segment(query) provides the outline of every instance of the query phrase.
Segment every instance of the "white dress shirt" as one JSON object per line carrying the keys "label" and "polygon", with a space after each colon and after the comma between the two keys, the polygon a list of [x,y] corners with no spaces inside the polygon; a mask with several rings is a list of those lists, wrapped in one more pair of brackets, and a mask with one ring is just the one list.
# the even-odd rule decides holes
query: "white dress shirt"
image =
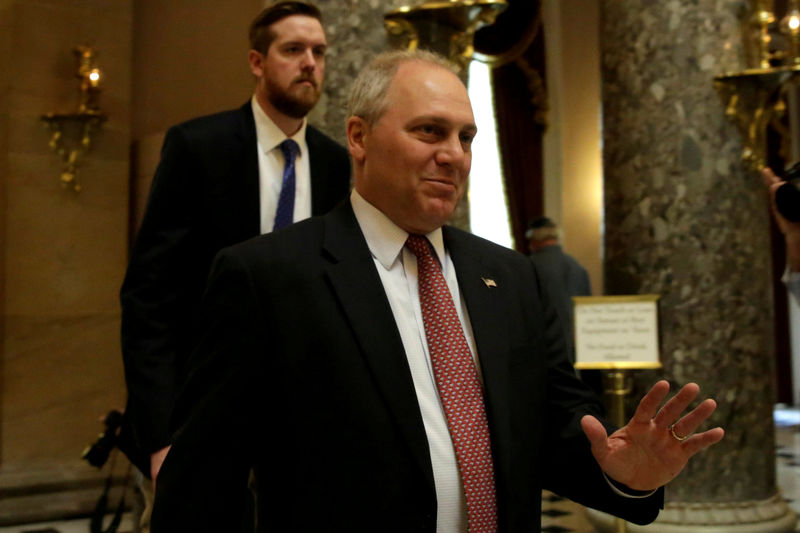
{"label": "white dress shirt", "polygon": [[[437,498],[437,533],[467,533],[466,503],[454,449],[436,384],[426,339],[418,291],[417,263],[415,255],[403,246],[409,234],[398,227],[381,212],[369,203],[354,189],[351,194],[351,202],[356,218],[365,237],[391,307],[406,353],[429,445]],[[453,263],[444,247],[441,228],[426,236],[433,246],[443,268],[443,274],[451,294],[480,377],[480,368],[476,354],[474,339],[466,307],[461,299]]]}
{"label": "white dress shirt", "polygon": [[[397,226],[354,189],[351,193],[351,204],[361,230],[365,238],[391,307],[408,361],[429,445],[437,498],[437,533],[468,533],[466,503],[454,449],[436,384],[426,339],[418,290],[417,257],[404,246],[409,234]],[[442,266],[444,276],[453,300],[481,382],[482,374],[467,309],[460,295],[454,265],[444,246],[441,227],[426,236],[431,243]],[[631,494],[615,486],[604,473],[608,485],[617,495],[636,499],[649,497],[657,491]]]}
{"label": "white dress shirt", "polygon": [[278,200],[282,185],[285,160],[279,144],[288,138],[295,140],[300,148],[295,163],[295,198],[293,222],[311,217],[311,187],[309,155],[306,140],[307,121],[304,119],[301,127],[292,137],[287,137],[262,109],[254,96],[250,99],[255,121],[258,150],[259,180],[260,233],[269,233],[273,229]]}

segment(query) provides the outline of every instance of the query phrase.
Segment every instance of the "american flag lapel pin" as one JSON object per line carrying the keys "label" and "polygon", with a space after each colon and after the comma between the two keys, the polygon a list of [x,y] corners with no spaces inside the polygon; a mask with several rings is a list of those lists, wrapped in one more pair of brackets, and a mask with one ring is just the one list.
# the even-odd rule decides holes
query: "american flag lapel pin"
{"label": "american flag lapel pin", "polygon": [[481,277],[482,280],[488,288],[496,288],[497,286],[496,282],[492,279],[491,278]]}

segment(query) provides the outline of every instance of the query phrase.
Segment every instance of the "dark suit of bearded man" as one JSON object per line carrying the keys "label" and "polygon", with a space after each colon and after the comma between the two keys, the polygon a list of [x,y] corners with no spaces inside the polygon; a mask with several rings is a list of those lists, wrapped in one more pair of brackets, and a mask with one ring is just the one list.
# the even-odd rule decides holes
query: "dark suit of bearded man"
{"label": "dark suit of bearded man", "polygon": [[[211,271],[192,374],[175,410],[179,428],[158,480],[152,531],[229,531],[246,487],[251,466],[256,474],[259,531],[294,532],[403,533],[436,531],[437,501],[428,442],[403,343],[362,227],[349,203],[326,214],[221,251]],[[616,495],[593,457],[579,422],[584,414],[600,415],[601,407],[575,375],[568,361],[561,328],[528,257],[445,225],[441,238],[455,268],[459,290],[467,308],[481,369],[496,479],[499,532],[512,533],[539,531],[541,491],[544,487],[583,504],[611,512],[639,524],[654,520],[663,501],[663,489],[641,500]]]}
{"label": "dark suit of bearded man", "polygon": [[[159,165],[153,180],[146,212],[134,246],[121,294],[122,308],[122,345],[128,391],[123,440],[127,453],[143,472],[150,473],[149,454],[170,443],[170,417],[183,376],[184,363],[195,342],[193,326],[213,258],[220,249],[260,234],[259,187],[259,165],[256,128],[252,105],[249,101],[240,108],[194,119],[171,128],[166,135]],[[350,163],[346,150],[308,124],[306,134],[310,165],[312,215],[324,214],[347,197],[350,180]]]}

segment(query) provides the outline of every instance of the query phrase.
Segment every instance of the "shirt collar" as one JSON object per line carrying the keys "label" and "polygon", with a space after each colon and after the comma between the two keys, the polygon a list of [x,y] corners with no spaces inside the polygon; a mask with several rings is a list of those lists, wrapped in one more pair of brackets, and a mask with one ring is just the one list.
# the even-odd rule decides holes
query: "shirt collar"
{"label": "shirt collar", "polygon": [[[358,223],[364,235],[371,253],[381,264],[388,271],[399,258],[409,234],[394,223],[382,212],[362,197],[354,187],[351,193],[351,204]],[[426,235],[433,246],[440,262],[444,263],[445,252],[441,227]]]}
{"label": "shirt collar", "polygon": [[268,153],[279,146],[285,139],[289,138],[295,140],[300,148],[299,155],[303,154],[306,148],[305,137],[307,125],[307,121],[304,117],[300,128],[292,137],[287,137],[283,132],[263,110],[257,100],[254,94],[251,99],[251,104],[255,121],[257,139],[259,146],[264,153]]}

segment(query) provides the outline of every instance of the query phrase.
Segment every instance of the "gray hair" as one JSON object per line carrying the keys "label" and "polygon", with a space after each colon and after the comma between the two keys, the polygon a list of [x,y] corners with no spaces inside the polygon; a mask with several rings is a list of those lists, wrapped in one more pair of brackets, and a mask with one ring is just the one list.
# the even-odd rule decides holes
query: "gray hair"
{"label": "gray hair", "polygon": [[441,55],[425,50],[396,50],[382,53],[376,56],[360,73],[354,82],[351,88],[348,101],[348,118],[355,116],[362,118],[371,126],[381,117],[388,107],[387,94],[392,81],[401,64],[412,61],[424,62],[441,67],[458,75],[457,67]]}
{"label": "gray hair", "polygon": [[527,239],[531,239],[537,241],[543,241],[552,239],[559,240],[560,238],[560,231],[557,224],[551,219],[545,216],[532,220],[529,224],[525,235]]}
{"label": "gray hair", "polygon": [[528,229],[525,234],[526,238],[535,240],[536,241],[542,241],[554,239],[555,240],[560,240],[560,232],[558,228],[554,227],[542,227],[540,228],[532,229]]}

